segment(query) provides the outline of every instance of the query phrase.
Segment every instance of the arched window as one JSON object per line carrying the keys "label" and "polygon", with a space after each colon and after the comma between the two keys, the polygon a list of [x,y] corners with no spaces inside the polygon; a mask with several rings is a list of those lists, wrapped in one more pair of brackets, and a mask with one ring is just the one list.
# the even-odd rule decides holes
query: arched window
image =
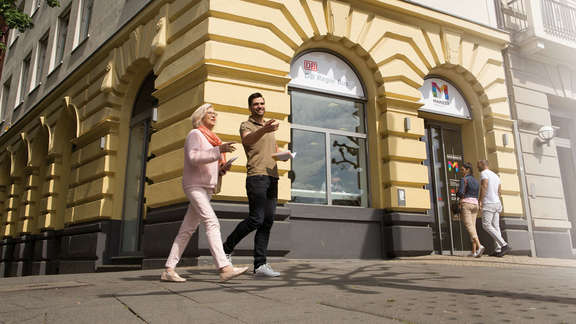
{"label": "arched window", "polygon": [[308,52],[294,60],[291,67],[290,91],[291,95],[291,149],[298,154],[292,162],[292,201],[299,203],[356,206],[368,207],[368,193],[366,144],[365,99],[362,85],[356,74],[347,63],[335,55],[325,52]]}

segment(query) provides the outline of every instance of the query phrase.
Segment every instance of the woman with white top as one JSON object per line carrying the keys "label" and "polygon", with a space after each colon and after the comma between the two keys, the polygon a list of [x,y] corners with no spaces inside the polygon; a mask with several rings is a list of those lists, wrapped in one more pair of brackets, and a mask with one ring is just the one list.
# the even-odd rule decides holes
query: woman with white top
{"label": "woman with white top", "polygon": [[242,274],[247,271],[247,267],[236,268],[232,266],[224,253],[219,222],[210,204],[211,197],[217,187],[219,175],[224,175],[231,166],[226,164],[225,153],[235,151],[233,143],[223,143],[212,131],[216,123],[217,114],[211,104],[203,104],[191,116],[194,129],[187,136],[184,149],[185,153],[183,175],[183,189],[189,201],[188,209],[172,246],[170,254],[165,265],[166,269],[161,276],[161,280],[165,281],[182,282],[187,281],[176,273],[175,268],[181,257],[191,237],[201,222],[205,225],[207,239],[211,253],[220,272],[220,281],[226,281]]}

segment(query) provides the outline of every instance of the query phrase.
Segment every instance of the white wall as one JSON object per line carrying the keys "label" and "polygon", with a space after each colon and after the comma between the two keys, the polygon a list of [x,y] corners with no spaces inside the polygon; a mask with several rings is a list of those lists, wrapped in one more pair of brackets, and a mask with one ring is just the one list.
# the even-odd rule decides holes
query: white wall
{"label": "white wall", "polygon": [[497,24],[495,9],[494,0],[409,0],[409,2],[417,3],[453,15],[496,28]]}

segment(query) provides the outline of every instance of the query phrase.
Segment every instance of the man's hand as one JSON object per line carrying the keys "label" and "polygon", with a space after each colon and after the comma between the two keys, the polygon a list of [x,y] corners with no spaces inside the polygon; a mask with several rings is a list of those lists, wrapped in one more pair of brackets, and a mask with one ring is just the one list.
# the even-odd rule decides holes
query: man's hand
{"label": "man's hand", "polygon": [[275,131],[278,129],[279,125],[274,119],[269,119],[271,120],[266,121],[263,126],[262,129],[265,133],[270,133]]}

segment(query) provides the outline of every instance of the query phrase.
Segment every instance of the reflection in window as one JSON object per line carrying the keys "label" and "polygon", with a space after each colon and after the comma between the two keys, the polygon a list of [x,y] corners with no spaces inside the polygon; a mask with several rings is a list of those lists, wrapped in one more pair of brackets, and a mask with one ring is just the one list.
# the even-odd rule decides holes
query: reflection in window
{"label": "reflection in window", "polygon": [[[362,102],[292,90],[291,94],[292,106],[292,151],[298,153],[297,157],[292,161],[292,201],[304,203],[368,207],[368,191],[366,165],[366,140],[364,116],[364,106]],[[327,192],[327,183],[331,184]]]}
{"label": "reflection in window", "polygon": [[325,97],[309,93],[292,91],[292,123],[302,125],[334,129],[351,132],[357,132],[361,133],[365,132],[363,103],[359,102],[332,97]]}
{"label": "reflection in window", "polygon": [[326,193],[326,161],[325,134],[294,129],[292,132],[292,147],[298,149],[298,157],[292,161],[292,166],[295,171],[292,186],[292,200],[295,202],[321,204],[327,204]]}
{"label": "reflection in window", "polygon": [[365,197],[364,193],[366,192],[367,185],[365,176],[366,164],[365,140],[361,138],[357,138],[349,136],[343,136],[333,135],[331,138],[331,181],[332,203],[336,205],[366,206]]}

